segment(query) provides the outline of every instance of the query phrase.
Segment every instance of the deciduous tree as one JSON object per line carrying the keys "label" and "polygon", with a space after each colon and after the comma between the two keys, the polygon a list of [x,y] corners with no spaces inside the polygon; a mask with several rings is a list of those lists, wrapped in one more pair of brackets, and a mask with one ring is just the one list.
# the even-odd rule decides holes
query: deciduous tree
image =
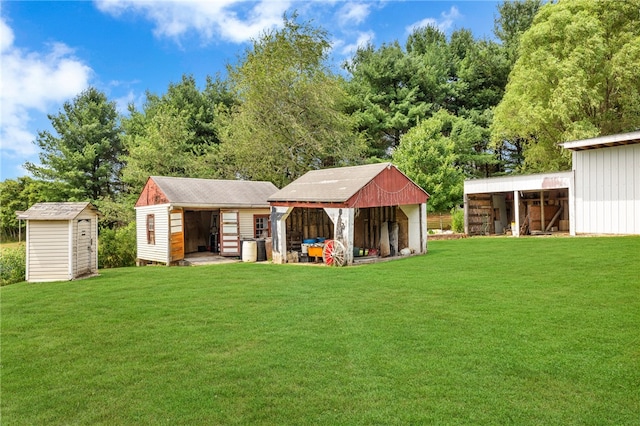
{"label": "deciduous tree", "polygon": [[448,211],[454,206],[459,205],[462,201],[464,179],[472,175],[476,169],[475,162],[480,161],[487,161],[482,158],[485,154],[475,152],[474,147],[483,136],[483,129],[474,124],[471,120],[455,116],[445,110],[441,110],[428,119],[409,130],[403,137],[399,146],[392,157],[395,164],[413,180],[431,195],[428,206],[430,211]]}
{"label": "deciduous tree", "polygon": [[563,170],[570,167],[570,156],[557,146],[561,142],[640,129],[640,75],[637,71],[640,66],[640,49],[639,0],[613,1],[573,0],[547,4],[540,9],[531,26],[520,39],[519,57],[511,74],[504,98],[496,109],[492,137],[495,144],[524,142],[525,169],[531,171]]}
{"label": "deciduous tree", "polygon": [[291,19],[285,17],[283,29],[266,32],[247,50],[238,65],[229,69],[230,81],[239,101],[238,105],[229,109],[226,120],[221,127],[222,153],[233,167],[231,176],[257,180],[268,180],[279,186],[284,185],[311,169],[348,164],[360,159],[361,145],[354,135],[352,121],[343,111],[346,96],[341,79],[332,73],[326,64],[327,54],[330,46],[326,32],[307,23],[298,23],[295,16]]}

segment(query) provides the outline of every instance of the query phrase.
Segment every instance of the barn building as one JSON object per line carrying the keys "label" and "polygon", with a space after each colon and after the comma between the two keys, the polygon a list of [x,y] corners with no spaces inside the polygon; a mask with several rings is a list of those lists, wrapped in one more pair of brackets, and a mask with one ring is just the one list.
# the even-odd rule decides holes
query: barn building
{"label": "barn building", "polygon": [[565,149],[572,151],[572,165],[575,186],[573,204],[575,211],[575,217],[572,234],[640,234],[640,131],[630,133],[613,135],[569,142],[561,144]]}
{"label": "barn building", "polygon": [[465,232],[470,235],[501,234],[508,230],[515,236],[531,233],[543,233],[555,231],[568,232],[572,235],[583,234],[640,234],[640,131],[568,142],[560,145],[572,152],[572,170],[567,172],[550,173],[468,180],[464,183]]}
{"label": "barn building", "polygon": [[18,218],[26,221],[26,282],[46,282],[71,280],[96,274],[98,270],[98,252],[97,248],[99,211],[89,202],[54,202],[52,203],[37,203],[24,212],[19,214]]}
{"label": "barn building", "polygon": [[148,180],[135,205],[136,215],[137,250],[138,264],[155,263],[171,264],[183,260],[186,254],[197,252],[208,251],[224,256],[240,256],[242,239],[270,236],[269,205],[267,198],[279,190],[270,182],[258,182],[234,180],[219,180],[152,176]]}
{"label": "barn building", "polygon": [[427,249],[426,206],[429,195],[391,163],[380,163],[368,165],[317,170],[309,172],[269,197],[271,208],[271,220],[273,244],[273,261],[280,264],[291,260],[288,254],[297,253],[304,257],[316,257],[320,256],[318,245],[327,240],[332,244],[336,241],[345,254],[339,263],[352,264],[355,257],[369,253],[383,256],[398,255],[402,249],[415,253],[425,253]]}

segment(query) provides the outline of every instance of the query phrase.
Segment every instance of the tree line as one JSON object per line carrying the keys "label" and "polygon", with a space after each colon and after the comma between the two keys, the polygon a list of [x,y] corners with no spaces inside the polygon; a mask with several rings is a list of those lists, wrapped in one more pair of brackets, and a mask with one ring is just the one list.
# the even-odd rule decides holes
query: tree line
{"label": "tree line", "polygon": [[564,0],[543,4],[542,0],[519,0],[498,4],[494,25],[494,40],[476,38],[464,28],[447,35],[435,27],[416,28],[405,41],[363,46],[337,71],[330,66],[330,34],[324,29],[285,15],[282,28],[266,32],[245,50],[236,64],[228,66],[226,76],[208,76],[202,89],[191,75],[169,85],[165,94],[147,93],[142,107],[129,106],[127,114],[118,114],[115,103],[95,87],[86,89],[49,116],[54,132],[41,131],[34,142],[39,149],[40,162],[24,164],[32,176],[1,182],[0,217],[3,237],[13,238],[18,231],[15,210],[24,210],[37,201],[92,201],[103,212],[105,229],[117,229],[133,223],[133,205],[149,175],[229,179],[268,180],[281,187],[313,169],[391,160],[430,194],[429,211],[446,211],[462,202],[463,179],[569,169],[571,160],[557,147],[557,142],[640,129],[640,49],[639,0],[621,1]]}

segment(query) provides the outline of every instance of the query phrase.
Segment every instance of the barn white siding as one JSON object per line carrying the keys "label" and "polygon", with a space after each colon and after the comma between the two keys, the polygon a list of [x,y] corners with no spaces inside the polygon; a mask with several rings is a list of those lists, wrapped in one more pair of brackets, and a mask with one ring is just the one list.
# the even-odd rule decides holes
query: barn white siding
{"label": "barn white siding", "polygon": [[627,145],[577,151],[573,151],[573,168],[575,172],[575,210],[576,214],[575,225],[576,233],[611,234],[640,234],[640,144]]}
{"label": "barn white siding", "polygon": [[262,209],[239,209],[239,220],[240,236],[241,240],[254,238],[254,215],[270,215],[270,208],[264,208]]}
{"label": "barn white siding", "polygon": [[[139,259],[155,262],[169,263],[169,212],[170,206],[166,204],[136,207],[136,215],[137,255]],[[147,237],[146,220],[148,214],[153,214],[155,221],[155,244],[147,244]]]}
{"label": "barn white siding", "polygon": [[66,220],[54,221],[40,221],[28,220],[27,225],[27,261],[26,280],[30,282],[43,282],[69,280],[73,278],[70,262],[70,252],[71,242],[69,237],[70,233],[70,222]]}

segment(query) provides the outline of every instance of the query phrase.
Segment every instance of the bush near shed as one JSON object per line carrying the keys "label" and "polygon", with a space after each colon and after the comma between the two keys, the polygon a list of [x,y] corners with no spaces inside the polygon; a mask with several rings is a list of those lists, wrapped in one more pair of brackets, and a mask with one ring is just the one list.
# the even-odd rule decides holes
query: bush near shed
{"label": "bush near shed", "polygon": [[18,282],[24,281],[26,272],[26,250],[24,244],[20,244],[15,247],[8,247],[0,249],[0,284],[2,286]]}
{"label": "bush near shed", "polygon": [[126,226],[114,229],[106,228],[101,229],[99,238],[98,259],[98,264],[99,268],[111,268],[131,266],[135,265],[136,253],[136,233],[135,222],[131,222]]}

